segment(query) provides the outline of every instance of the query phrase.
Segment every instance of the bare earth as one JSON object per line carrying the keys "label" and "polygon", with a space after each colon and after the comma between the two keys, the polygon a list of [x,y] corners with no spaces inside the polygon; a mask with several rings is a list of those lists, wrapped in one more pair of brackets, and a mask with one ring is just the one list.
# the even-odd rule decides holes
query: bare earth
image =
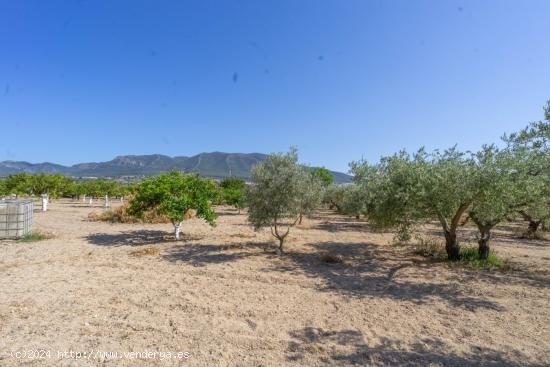
{"label": "bare earth", "polygon": [[[193,218],[184,224],[185,240],[178,242],[170,240],[171,224],[114,224],[86,221],[90,208],[82,203],[63,201],[52,203],[48,213],[35,213],[35,228],[57,234],[53,239],[31,243],[0,241],[0,366],[349,366],[425,366],[549,366],[550,362],[550,242],[518,240],[509,228],[502,227],[492,244],[499,255],[509,258],[515,271],[479,271],[435,263],[411,254],[410,249],[388,245],[392,234],[372,233],[366,223],[324,212],[291,231],[286,255],[279,257],[272,252],[269,231],[254,232],[246,223],[246,217],[229,208],[216,208],[221,213],[215,228]],[[190,358],[130,355],[122,353],[145,352],[190,352]],[[320,257],[327,251],[342,255],[345,263],[327,264]],[[36,359],[17,358],[17,351],[44,350]],[[161,252],[141,255],[133,253],[153,245]],[[467,232],[464,241],[474,242],[473,232]],[[63,351],[75,353],[61,359]]]}

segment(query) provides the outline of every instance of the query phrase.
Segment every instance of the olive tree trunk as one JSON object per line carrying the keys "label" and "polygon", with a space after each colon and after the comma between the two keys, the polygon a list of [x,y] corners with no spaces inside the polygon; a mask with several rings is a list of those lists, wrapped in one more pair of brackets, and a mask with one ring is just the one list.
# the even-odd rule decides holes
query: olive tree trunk
{"label": "olive tree trunk", "polygon": [[529,215],[525,212],[520,212],[520,213],[524,220],[528,222],[528,228],[524,235],[524,236],[528,238],[532,238],[534,236],[542,222],[542,220],[537,220]]}
{"label": "olive tree trunk", "polygon": [[279,224],[277,220],[275,220],[270,228],[272,235],[278,239],[279,241],[279,245],[277,249],[277,253],[281,256],[284,252],[284,251],[283,247],[285,238],[288,236],[291,227],[295,225],[298,221],[301,218],[298,216],[294,221],[293,223],[285,225],[287,226],[286,231],[282,232],[280,230],[280,222]]}
{"label": "olive tree trunk", "polygon": [[486,225],[478,225],[478,228],[480,233],[480,237],[478,241],[478,248],[479,258],[482,260],[487,260],[490,250],[489,242],[491,238],[491,232],[492,226]]}
{"label": "olive tree trunk", "polygon": [[460,258],[460,247],[457,238],[457,228],[460,222],[461,217],[466,211],[470,205],[470,202],[467,202],[460,205],[449,223],[448,223],[446,218],[440,213],[437,213],[438,217],[443,229],[445,236],[445,240],[446,244],[445,246],[448,258],[451,261],[458,261]]}
{"label": "olive tree trunk", "polygon": [[448,259],[452,261],[456,261],[459,260],[460,256],[460,248],[458,243],[457,238],[456,230],[446,230],[444,231],[445,237],[445,241],[446,243],[445,248],[447,253]]}

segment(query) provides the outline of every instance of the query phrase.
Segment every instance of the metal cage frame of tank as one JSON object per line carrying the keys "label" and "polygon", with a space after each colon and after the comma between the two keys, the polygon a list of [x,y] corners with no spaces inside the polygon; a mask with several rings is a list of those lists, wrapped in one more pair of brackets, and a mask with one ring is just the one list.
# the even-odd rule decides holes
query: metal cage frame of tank
{"label": "metal cage frame of tank", "polygon": [[0,200],[0,239],[16,239],[21,237],[30,232],[32,228],[34,204],[32,200]]}

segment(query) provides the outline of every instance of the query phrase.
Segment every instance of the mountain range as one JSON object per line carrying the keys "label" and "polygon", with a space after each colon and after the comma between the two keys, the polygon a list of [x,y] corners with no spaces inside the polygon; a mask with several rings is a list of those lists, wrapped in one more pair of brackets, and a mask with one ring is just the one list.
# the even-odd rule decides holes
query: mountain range
{"label": "mountain range", "polygon": [[[109,177],[134,176],[146,176],[175,169],[181,171],[195,173],[205,177],[221,178],[228,177],[236,177],[249,180],[252,166],[266,159],[267,155],[259,153],[233,153],[214,152],[198,154],[190,157],[183,156],[171,157],[159,154],[145,155],[129,155],[119,156],[109,161],[103,162],[83,163],[67,166],[47,162],[34,164],[23,161],[0,161],[0,176],[24,172],[32,174],[37,173],[58,173],[75,177]],[[351,176],[340,172],[331,171],[336,183],[346,183],[351,181]]]}

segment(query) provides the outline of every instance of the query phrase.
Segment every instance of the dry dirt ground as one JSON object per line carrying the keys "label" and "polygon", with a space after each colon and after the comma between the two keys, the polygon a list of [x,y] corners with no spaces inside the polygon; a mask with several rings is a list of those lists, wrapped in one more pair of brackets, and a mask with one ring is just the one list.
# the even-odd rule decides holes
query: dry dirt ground
{"label": "dry dirt ground", "polygon": [[[79,202],[53,202],[48,213],[35,213],[35,228],[55,233],[54,239],[31,243],[0,241],[0,366],[338,366],[473,366],[549,366],[550,358],[550,241],[516,240],[510,228],[502,227],[493,244],[498,254],[509,259],[516,271],[480,271],[435,263],[411,254],[410,249],[388,245],[392,234],[372,233],[366,223],[324,212],[291,231],[286,255],[279,257],[272,252],[269,231],[254,232],[246,223],[246,217],[228,208],[217,208],[220,214],[215,229],[194,218],[184,223],[185,239],[179,242],[170,241],[171,224],[115,224],[86,221],[91,208]],[[344,263],[327,264],[320,259],[326,251],[341,255]],[[473,241],[473,232],[466,231],[464,241]],[[29,356],[30,350],[43,351]]]}

